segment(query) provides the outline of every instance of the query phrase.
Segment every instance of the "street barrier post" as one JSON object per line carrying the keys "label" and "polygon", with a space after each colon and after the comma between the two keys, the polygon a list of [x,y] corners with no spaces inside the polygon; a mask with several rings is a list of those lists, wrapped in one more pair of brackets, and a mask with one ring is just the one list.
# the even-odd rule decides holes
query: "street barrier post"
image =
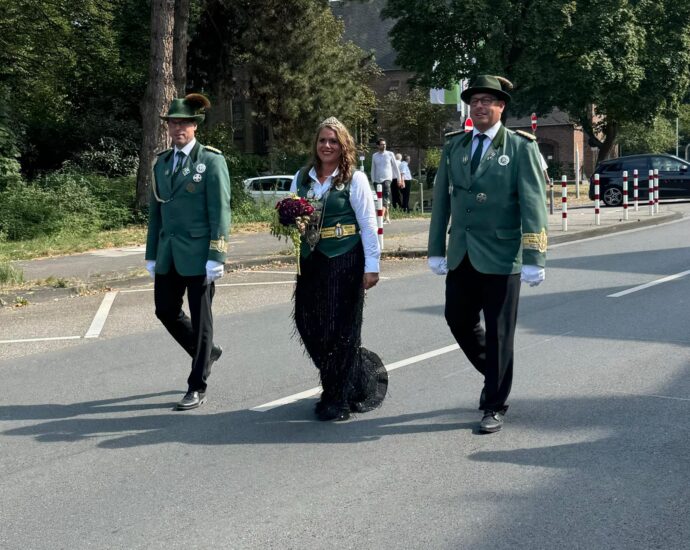
{"label": "street barrier post", "polygon": [[568,222],[567,217],[567,176],[563,174],[562,179],[562,230],[567,231]]}
{"label": "street barrier post", "polygon": [[599,174],[594,174],[594,194],[595,216],[595,225],[600,225],[600,178]]}
{"label": "street barrier post", "polygon": [[623,200],[624,220],[629,220],[628,205],[628,172],[623,170]]}

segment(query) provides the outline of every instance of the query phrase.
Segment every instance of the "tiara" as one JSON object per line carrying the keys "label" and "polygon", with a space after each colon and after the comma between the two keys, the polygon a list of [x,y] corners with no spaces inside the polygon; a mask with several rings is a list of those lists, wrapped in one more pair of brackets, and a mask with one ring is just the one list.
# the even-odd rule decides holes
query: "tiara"
{"label": "tiara", "polygon": [[322,128],[326,126],[344,127],[344,125],[335,117],[330,117],[326,119],[319,125],[319,128]]}

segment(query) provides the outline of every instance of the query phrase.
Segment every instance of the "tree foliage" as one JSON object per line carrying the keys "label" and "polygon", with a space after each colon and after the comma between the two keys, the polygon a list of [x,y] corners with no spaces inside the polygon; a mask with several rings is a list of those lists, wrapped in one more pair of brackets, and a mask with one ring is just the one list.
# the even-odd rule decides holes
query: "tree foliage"
{"label": "tree foliage", "polygon": [[439,142],[449,121],[454,117],[448,106],[430,104],[427,89],[414,88],[406,95],[400,95],[394,92],[387,95],[381,103],[381,111],[385,118],[388,131],[387,139],[398,146],[412,147],[417,150],[417,166],[421,166],[420,159],[420,153],[422,149],[426,149]]}
{"label": "tree foliage", "polygon": [[309,140],[318,122],[329,116],[336,116],[354,129],[367,122],[375,102],[373,94],[366,84],[376,72],[375,66],[368,62],[367,54],[353,44],[342,42],[343,26],[334,17],[326,2],[310,0],[269,0],[259,3],[252,0],[210,0],[201,18],[197,35],[190,49],[193,53],[191,64],[195,87],[215,90],[230,89],[230,95],[251,98],[259,120],[271,130],[270,141],[279,141],[282,147],[303,146]]}
{"label": "tree foliage", "polygon": [[546,113],[556,106],[565,111],[589,135],[591,144],[600,148],[600,157],[605,158],[615,143],[621,126],[631,122],[651,122],[660,114],[675,110],[690,86],[690,3],[673,0],[593,0],[586,2],[558,0],[388,0],[384,15],[398,19],[391,32],[393,45],[399,53],[398,63],[418,73],[420,82],[426,85],[445,86],[458,79],[484,73],[501,74],[515,82],[513,107],[517,114]]}

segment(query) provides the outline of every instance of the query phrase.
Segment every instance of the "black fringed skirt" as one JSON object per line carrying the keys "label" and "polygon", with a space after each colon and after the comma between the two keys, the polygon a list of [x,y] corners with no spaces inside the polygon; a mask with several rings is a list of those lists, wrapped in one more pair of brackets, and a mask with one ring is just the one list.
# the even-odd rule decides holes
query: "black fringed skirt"
{"label": "black fringed skirt", "polygon": [[379,356],[361,346],[361,330],[363,317],[364,291],[362,286],[364,269],[364,255],[361,242],[347,253],[330,258],[315,250],[308,258],[301,258],[301,273],[297,277],[294,299],[294,318],[297,331],[307,353],[319,371],[323,392],[321,402],[349,404],[352,410],[363,412],[380,406],[386,394],[388,378],[386,370]]}

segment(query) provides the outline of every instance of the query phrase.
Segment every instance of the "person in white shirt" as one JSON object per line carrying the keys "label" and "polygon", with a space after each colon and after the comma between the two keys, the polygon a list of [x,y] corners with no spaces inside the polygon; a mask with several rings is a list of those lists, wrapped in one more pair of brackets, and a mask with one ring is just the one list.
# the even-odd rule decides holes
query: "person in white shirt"
{"label": "person in white shirt", "polygon": [[403,179],[403,185],[401,189],[402,199],[402,210],[406,212],[410,212],[409,203],[409,198],[410,196],[412,175],[409,167],[410,157],[409,155],[405,155],[400,162],[400,169]]}
{"label": "person in white shirt", "polygon": [[320,202],[321,212],[314,232],[309,228],[302,237],[299,268],[294,296],[294,318],[297,330],[305,349],[319,371],[323,392],[315,410],[318,420],[347,420],[352,412],[367,412],[381,405],[386,393],[388,380],[386,370],[379,356],[361,346],[361,332],[365,291],[374,287],[379,279],[379,263],[380,255],[374,201],[366,175],[356,169],[356,150],[353,138],[342,123],[332,116],[320,124],[317,130],[310,162],[294,176],[291,191],[300,197]]}
{"label": "person in white shirt", "polygon": [[391,184],[393,179],[396,178],[400,181],[402,181],[401,175],[393,153],[386,150],[386,142],[384,138],[379,138],[377,141],[378,151],[372,155],[371,178],[375,189],[377,184],[382,184],[383,211],[384,223],[390,223],[389,211],[391,204]]}

